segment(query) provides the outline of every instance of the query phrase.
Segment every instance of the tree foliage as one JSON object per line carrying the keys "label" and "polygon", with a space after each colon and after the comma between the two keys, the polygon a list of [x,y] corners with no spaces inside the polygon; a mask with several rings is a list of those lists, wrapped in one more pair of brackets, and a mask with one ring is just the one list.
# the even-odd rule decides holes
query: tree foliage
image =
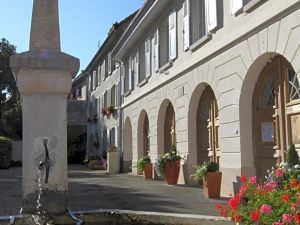
{"label": "tree foliage", "polygon": [[14,77],[10,68],[10,57],[16,53],[16,47],[8,42],[4,37],[0,41],[0,134],[2,134],[14,137],[21,137],[22,129],[22,117],[20,99],[19,94]]}
{"label": "tree foliage", "polygon": [[[17,92],[16,83],[10,68],[10,56],[15,54],[16,52],[16,47],[8,42],[6,39],[2,38],[0,41],[0,92],[2,93],[6,92],[7,94],[11,96],[15,96],[16,92]],[[6,100],[3,97],[1,103]]]}
{"label": "tree foliage", "polygon": [[291,167],[296,166],[294,165],[299,165],[299,156],[295,148],[295,146],[293,143],[289,148],[288,152],[287,161],[288,165]]}

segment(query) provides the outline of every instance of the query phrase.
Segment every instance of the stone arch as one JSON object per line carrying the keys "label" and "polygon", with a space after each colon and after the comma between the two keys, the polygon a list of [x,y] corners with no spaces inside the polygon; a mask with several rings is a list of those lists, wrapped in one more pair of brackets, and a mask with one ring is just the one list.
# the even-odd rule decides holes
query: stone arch
{"label": "stone arch", "polygon": [[197,113],[200,100],[203,92],[208,85],[208,84],[203,82],[198,85],[194,90],[191,96],[189,104],[188,115],[188,136],[189,140],[188,145],[189,152],[188,153],[188,158],[189,164],[190,166],[196,164],[197,164],[197,123],[194,121],[197,121]]}
{"label": "stone arch", "polygon": [[[254,121],[253,106],[253,98],[255,89],[258,81],[262,72],[268,63],[272,61],[276,57],[280,57],[288,61],[284,55],[279,54],[275,52],[271,52],[258,56],[253,62],[249,68],[244,79],[243,84],[241,89],[240,100],[240,110],[239,114],[240,118],[240,126],[241,148],[241,174],[249,176],[253,176],[257,173],[256,169],[255,160],[254,131],[253,133],[254,128],[253,125]],[[299,74],[298,77],[299,80]]]}
{"label": "stone arch", "polygon": [[123,132],[123,144],[124,142],[123,149],[123,171],[126,172],[131,171],[132,163],[132,126],[131,121],[129,117],[128,116],[125,120]]}
{"label": "stone arch", "polygon": [[[195,89],[193,93],[189,104],[188,119],[189,150],[189,156],[192,164],[198,164],[208,160],[219,161],[219,154],[218,125],[218,109],[216,101],[215,93],[211,86],[206,83],[200,83]],[[208,117],[203,120],[201,116],[204,109],[208,109],[205,114]],[[206,124],[209,118],[211,120],[209,124]],[[205,124],[201,129],[201,124],[203,125],[203,121]],[[203,103],[208,103],[204,105],[208,106],[204,107]],[[203,146],[204,141],[207,145]],[[211,148],[211,151],[205,151]]]}
{"label": "stone arch", "polygon": [[138,159],[139,159],[147,155],[150,150],[149,131],[150,133],[149,126],[149,120],[147,112],[144,110],[142,110],[139,117],[138,121],[137,138],[137,148]]}
{"label": "stone arch", "polygon": [[[157,135],[158,153],[159,155],[165,153],[169,152],[170,149],[172,144],[171,136],[170,131],[171,133],[170,127],[175,124],[175,113],[173,105],[169,99],[166,99],[161,103],[158,115],[157,128]],[[176,138],[176,127],[174,131],[175,133],[175,140]],[[176,139],[175,142],[176,144]]]}

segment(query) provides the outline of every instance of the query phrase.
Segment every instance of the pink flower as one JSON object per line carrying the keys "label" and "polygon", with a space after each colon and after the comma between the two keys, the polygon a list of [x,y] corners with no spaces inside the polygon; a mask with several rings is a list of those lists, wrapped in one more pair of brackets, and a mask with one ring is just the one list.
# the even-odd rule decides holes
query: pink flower
{"label": "pink flower", "polygon": [[277,177],[282,177],[283,175],[283,170],[281,168],[277,168],[279,169],[276,169],[275,174]]}
{"label": "pink flower", "polygon": [[272,225],[283,225],[285,223],[279,222],[273,222]]}
{"label": "pink flower", "polygon": [[283,214],[282,217],[284,223],[291,222],[293,218],[292,215],[288,214]]}
{"label": "pink flower", "polygon": [[260,207],[260,211],[262,214],[269,215],[272,213],[272,206],[265,204]]}
{"label": "pink flower", "polygon": [[296,203],[291,203],[291,211],[295,211],[297,206]]}
{"label": "pink flower", "polygon": [[266,184],[265,185],[264,187],[266,191],[270,192],[275,191],[273,190],[277,187],[277,183],[274,181],[272,181]]}
{"label": "pink flower", "polygon": [[250,178],[249,181],[251,184],[255,184],[256,182],[256,176],[254,176]]}

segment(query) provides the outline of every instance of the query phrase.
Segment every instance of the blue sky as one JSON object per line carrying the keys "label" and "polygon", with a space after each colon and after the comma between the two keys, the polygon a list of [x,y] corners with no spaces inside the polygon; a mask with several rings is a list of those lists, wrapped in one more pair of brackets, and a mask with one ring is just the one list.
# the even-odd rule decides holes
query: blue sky
{"label": "blue sky", "polygon": [[[98,42],[103,43],[112,24],[116,22],[120,21],[142,6],[144,0],[59,0],[60,25],[61,35],[61,43],[62,51],[80,58],[81,64],[80,68],[84,70],[98,49]],[[17,46],[17,52],[27,51],[29,47],[29,38],[33,0],[0,0],[1,9],[0,18],[0,38],[5,38],[11,43]]]}

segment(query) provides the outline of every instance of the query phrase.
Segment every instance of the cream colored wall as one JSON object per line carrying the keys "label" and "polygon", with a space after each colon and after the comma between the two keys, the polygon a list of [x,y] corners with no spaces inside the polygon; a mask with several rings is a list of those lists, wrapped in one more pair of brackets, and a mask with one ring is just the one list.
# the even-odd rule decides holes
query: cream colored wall
{"label": "cream colored wall", "polygon": [[[99,119],[97,123],[88,123],[87,131],[87,135],[88,139],[87,140],[87,144],[88,148],[90,148],[91,144],[90,135],[95,135],[97,132],[100,137],[100,149],[97,150],[101,152],[102,152],[106,150],[107,149],[102,149],[103,137],[102,137],[104,129],[108,130],[107,131],[107,144],[109,148],[109,135],[110,135],[109,131],[113,128],[115,128],[115,141],[117,148],[119,139],[118,135],[119,131],[119,122],[118,117],[112,117],[108,118],[102,116],[101,111],[102,107],[103,107],[102,103],[102,99],[104,96],[105,91],[111,89],[113,85],[118,83],[119,81],[119,70],[115,69],[105,80],[101,80],[101,84],[94,90],[92,92],[90,95],[92,99],[97,98],[99,102],[99,97],[101,97],[100,108],[98,106],[97,111],[97,112]],[[90,104],[90,100],[89,103],[87,104]],[[89,149],[88,150],[89,153]]]}
{"label": "cream colored wall", "polygon": [[[242,174],[251,175],[255,174],[253,155],[252,136],[252,96],[255,83],[261,70],[270,57],[276,53],[281,54],[291,62],[299,78],[300,66],[300,18],[299,1],[293,0],[282,1],[278,0],[270,0],[248,14],[241,14],[237,16],[231,16],[229,12],[229,1],[224,1],[224,27],[214,32],[211,40],[194,52],[182,52],[182,11],[180,7],[178,14],[178,57],[172,67],[168,70],[168,74],[153,74],[146,85],[140,88],[136,88],[129,96],[123,100],[124,118],[129,117],[132,123],[133,137],[133,164],[137,159],[137,132],[139,114],[143,109],[147,112],[149,119],[151,154],[152,162],[157,158],[159,136],[157,132],[159,110],[162,103],[166,98],[172,102],[175,111],[177,134],[177,148],[182,155],[195,154],[195,145],[190,144],[192,136],[189,132],[188,120],[189,110],[193,110],[198,102],[190,102],[193,94],[196,87],[210,85],[214,91],[218,104],[220,125],[219,140],[221,151],[220,165],[223,172],[222,193],[225,197],[232,195],[237,183],[237,177]],[[193,155],[188,157],[189,173],[191,173],[191,165],[195,163]],[[185,94],[181,96],[183,88]]]}

